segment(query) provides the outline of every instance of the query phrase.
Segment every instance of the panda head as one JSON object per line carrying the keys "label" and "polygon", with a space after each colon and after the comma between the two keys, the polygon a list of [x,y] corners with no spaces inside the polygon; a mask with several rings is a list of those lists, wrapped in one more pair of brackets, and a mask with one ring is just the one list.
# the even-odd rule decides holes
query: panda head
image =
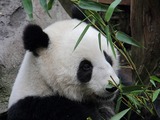
{"label": "panda head", "polygon": [[43,30],[37,25],[30,25],[25,29],[23,37],[24,45],[25,49],[29,51],[32,54],[36,61],[36,66],[39,70],[37,71],[47,86],[51,89],[53,94],[62,96],[67,98],[71,100],[79,101],[92,100],[112,100],[114,97],[117,91],[115,87],[109,85],[109,80],[116,84],[119,85],[119,80],[117,76],[118,69],[119,65],[119,59],[116,49],[116,57],[114,56],[111,48],[109,44],[107,44],[105,37],[101,35],[101,51],[99,47],[98,36],[99,32],[91,27],[87,31],[82,40],[76,49],[74,50],[77,41],[83,31],[87,25],[86,23],[81,23],[78,27],[77,25],[81,22],[78,20],[72,19],[74,20],[68,20],[55,23]]}

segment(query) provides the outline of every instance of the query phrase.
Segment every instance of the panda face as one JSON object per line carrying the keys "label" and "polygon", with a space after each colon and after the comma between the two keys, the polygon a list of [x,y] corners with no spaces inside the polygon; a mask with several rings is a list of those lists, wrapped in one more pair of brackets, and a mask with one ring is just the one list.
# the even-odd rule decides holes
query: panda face
{"label": "panda face", "polygon": [[[92,74],[93,66],[91,62],[92,61],[85,60],[81,61],[81,62],[79,66],[79,68],[77,74],[78,80],[83,83],[83,82],[86,83],[84,82],[89,82],[91,80]],[[104,51],[103,50],[104,56],[105,58],[108,63],[112,66],[113,65],[111,57],[107,55],[108,54]]]}
{"label": "panda face", "polygon": [[118,55],[114,56],[110,46],[106,42],[106,38],[101,37],[101,42],[102,52],[99,48],[98,43],[98,31],[91,27],[89,29],[76,49],[74,50],[75,45],[80,35],[85,28],[87,24],[83,23],[78,26],[79,27],[73,28],[81,22],[77,20],[70,20],[63,22],[59,22],[48,27],[44,31],[48,36],[50,41],[47,49],[40,49],[38,52],[39,56],[37,59],[37,65],[38,63],[40,73],[48,86],[53,90],[53,94],[59,94],[60,96],[64,96],[72,100],[80,101],[88,99],[100,99],[111,100],[115,94],[115,88],[110,88],[109,81],[114,81],[113,83],[119,84],[119,80],[117,76],[118,66],[119,66],[118,61],[119,60]]}

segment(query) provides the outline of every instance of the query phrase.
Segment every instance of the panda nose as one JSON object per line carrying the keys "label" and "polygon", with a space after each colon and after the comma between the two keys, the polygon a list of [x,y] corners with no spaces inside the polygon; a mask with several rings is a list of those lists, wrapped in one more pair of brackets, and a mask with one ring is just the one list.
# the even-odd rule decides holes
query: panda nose
{"label": "panda nose", "polygon": [[114,87],[110,88],[106,88],[106,92],[107,91],[111,93],[116,91],[117,89],[117,87]]}

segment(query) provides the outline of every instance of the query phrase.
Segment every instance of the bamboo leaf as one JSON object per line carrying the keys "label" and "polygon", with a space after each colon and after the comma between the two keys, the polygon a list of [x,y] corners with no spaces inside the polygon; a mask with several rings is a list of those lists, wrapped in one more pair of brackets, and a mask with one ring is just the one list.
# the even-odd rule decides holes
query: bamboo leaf
{"label": "bamboo leaf", "polygon": [[151,80],[150,81],[155,88],[156,86],[155,81]]}
{"label": "bamboo leaf", "polygon": [[80,21],[79,24],[74,27],[74,30],[76,28],[82,23],[86,20],[90,18],[88,17],[91,17],[91,15],[87,16],[85,16],[86,18]]}
{"label": "bamboo leaf", "polygon": [[76,43],[75,48],[74,46],[74,50],[75,50],[81,41],[87,31],[91,25],[92,24],[88,24],[83,31],[80,36]]}
{"label": "bamboo leaf", "polygon": [[22,3],[24,7],[25,12],[28,14],[29,18],[33,18],[33,9],[32,0],[22,0]]}
{"label": "bamboo leaf", "polygon": [[79,0],[77,3],[79,7],[83,9],[97,11],[101,11],[105,12],[108,8],[108,5],[104,5],[97,2],[96,2],[89,0]]}
{"label": "bamboo leaf", "polygon": [[154,102],[157,98],[160,92],[160,89],[157,89],[157,90],[153,92],[152,102]]}
{"label": "bamboo leaf", "polygon": [[116,31],[116,38],[120,41],[134,46],[141,47],[142,47],[139,43],[132,38],[126,34],[122,32],[118,31],[117,33]]}
{"label": "bamboo leaf", "polygon": [[48,9],[47,5],[47,1],[45,0],[39,0],[40,3],[44,10],[47,11]]}
{"label": "bamboo leaf", "polygon": [[138,107],[141,107],[141,105],[139,101],[138,101],[136,97],[133,96],[135,95],[130,94],[125,96],[129,99],[129,100],[136,108],[138,111]]}
{"label": "bamboo leaf", "polygon": [[48,7],[48,10],[51,10],[55,0],[49,0],[47,7]]}
{"label": "bamboo leaf", "polygon": [[102,51],[101,46],[101,33],[99,33],[98,36],[99,47],[100,51]]}
{"label": "bamboo leaf", "polygon": [[145,90],[146,88],[145,87],[147,86],[141,85],[135,85],[131,86],[123,86],[121,89],[123,93],[123,94],[128,93],[134,92],[132,93],[137,92],[141,92]]}
{"label": "bamboo leaf", "polygon": [[100,15],[101,14],[96,13],[98,12],[92,11],[93,16],[92,14],[94,20],[98,23],[102,30],[104,30],[104,26],[106,26],[105,22],[104,21]]}
{"label": "bamboo leaf", "polygon": [[91,119],[93,118],[89,117],[85,120],[93,120]]}
{"label": "bamboo leaf", "polygon": [[150,76],[151,81],[152,80],[160,83],[160,78],[159,78],[155,76]]}
{"label": "bamboo leaf", "polygon": [[129,108],[127,109],[126,109],[120,112],[113,116],[110,120],[119,120],[131,109]]}
{"label": "bamboo leaf", "polygon": [[50,18],[51,18],[51,14],[50,16],[48,9],[47,0],[39,0],[40,3],[43,8]]}
{"label": "bamboo leaf", "polygon": [[144,91],[143,87],[142,90],[134,90],[129,93],[136,95],[140,94],[144,92]]}
{"label": "bamboo leaf", "polygon": [[122,96],[120,96],[117,100],[115,110],[116,113],[119,113],[117,112],[121,109],[120,108],[122,101]]}
{"label": "bamboo leaf", "polygon": [[117,6],[121,1],[122,0],[114,0],[116,1],[112,2],[107,11],[105,15],[105,19],[108,23],[109,22],[114,11]]}
{"label": "bamboo leaf", "polygon": [[116,55],[113,43],[111,36],[110,30],[108,24],[105,29],[105,30],[107,37],[107,45],[108,43],[109,42],[113,53],[116,58]]}

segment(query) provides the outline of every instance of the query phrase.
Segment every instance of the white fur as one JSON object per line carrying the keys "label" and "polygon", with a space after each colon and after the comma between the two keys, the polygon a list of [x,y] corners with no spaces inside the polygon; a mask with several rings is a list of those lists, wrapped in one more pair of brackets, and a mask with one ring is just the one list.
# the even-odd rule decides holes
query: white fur
{"label": "white fur", "polygon": [[[119,84],[119,80],[117,76],[117,72],[119,67],[119,58],[118,54],[114,57],[111,47],[107,43],[105,37],[101,36],[102,51],[100,51],[98,43],[98,31],[91,27],[89,29],[83,38],[81,42],[74,52],[74,47],[80,35],[85,28],[87,24],[83,23],[78,26],[79,27],[74,27],[81,22],[77,20],[68,20],[55,23],[43,30],[48,34],[50,39],[50,43],[48,49],[39,49],[39,57],[35,57],[31,53],[27,51],[21,66],[21,68],[16,79],[9,102],[9,107],[20,99],[21,99],[27,96],[43,96],[50,95],[58,93],[59,95],[64,96],[72,100],[82,101],[82,99],[86,99],[91,98],[96,95],[103,97],[107,97],[111,95],[104,89],[107,88],[108,82],[110,79],[112,82],[111,75],[117,85]],[[79,64],[83,59],[89,60],[93,65],[93,71],[91,80],[88,83],[82,84],[78,81],[76,76]],[[112,67],[105,59],[103,52],[104,49],[108,55],[112,57],[113,63]]]}

